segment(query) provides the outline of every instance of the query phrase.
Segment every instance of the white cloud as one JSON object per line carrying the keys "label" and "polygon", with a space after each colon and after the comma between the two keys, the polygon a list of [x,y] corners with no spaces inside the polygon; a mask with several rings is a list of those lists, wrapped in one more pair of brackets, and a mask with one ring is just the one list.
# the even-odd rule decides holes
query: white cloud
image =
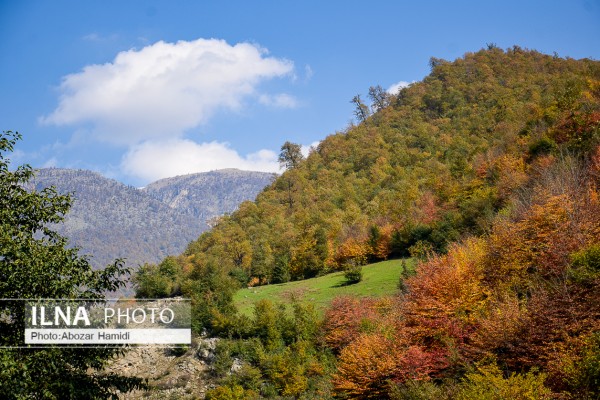
{"label": "white cloud", "polygon": [[281,108],[295,108],[298,106],[298,102],[295,97],[284,93],[282,94],[272,95],[264,94],[259,96],[259,103],[272,107]]}
{"label": "white cloud", "polygon": [[311,65],[305,65],[305,81],[307,81],[311,79],[314,74],[314,72],[310,66]]}
{"label": "white cloud", "polygon": [[[266,50],[250,43],[240,43],[232,46],[222,40],[210,39],[199,39],[194,41],[180,41],[176,43],[168,43],[161,41],[138,50],[120,52],[111,63],[85,66],[81,72],[65,76],[60,86],[61,95],[57,108],[50,114],[41,118],[41,123],[59,125],[81,125],[90,127],[90,132],[96,139],[110,143],[130,146],[151,139],[165,140],[182,137],[184,132],[205,122],[219,109],[238,109],[249,96],[261,97],[256,88],[262,80],[293,75],[294,64],[287,60],[269,57]],[[274,105],[289,106],[295,101],[290,95],[280,95],[270,98]]]}
{"label": "white cloud", "polygon": [[261,150],[243,157],[225,143],[216,142],[198,143],[185,139],[172,139],[164,141],[148,141],[132,147],[124,156],[122,162],[122,168],[125,173],[148,182],[163,178],[186,174],[229,168],[235,168],[246,170],[273,172],[279,172],[279,165],[276,152],[268,150]]}
{"label": "white cloud", "polygon": [[301,145],[301,153],[302,153],[304,157],[308,157],[309,154],[311,149],[312,148],[316,149],[317,147],[320,143],[320,141],[315,141],[308,145]]}
{"label": "white cloud", "polygon": [[83,35],[83,40],[92,41],[96,41],[100,40],[100,36],[96,33],[91,33],[84,36]]}
{"label": "white cloud", "polygon": [[401,81],[390,86],[387,90],[388,93],[394,95],[398,94],[400,90],[411,85],[415,81],[411,82]]}
{"label": "white cloud", "polygon": [[93,32],[82,37],[83,40],[91,42],[101,42],[112,41],[118,39],[118,35],[117,34],[113,34],[106,36],[102,36],[95,32]]}

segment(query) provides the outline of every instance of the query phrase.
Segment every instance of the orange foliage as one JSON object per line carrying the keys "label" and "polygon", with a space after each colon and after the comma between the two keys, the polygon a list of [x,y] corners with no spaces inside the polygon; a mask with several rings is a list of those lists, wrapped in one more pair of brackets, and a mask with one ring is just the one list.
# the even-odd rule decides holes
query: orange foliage
{"label": "orange foliage", "polygon": [[350,260],[353,260],[360,265],[366,264],[368,255],[370,253],[370,249],[368,243],[364,240],[360,240],[353,237],[350,237],[339,246],[336,256],[336,260],[341,264]]}
{"label": "orange foliage", "polygon": [[499,196],[504,199],[508,199],[515,189],[519,188],[527,182],[528,177],[525,171],[525,163],[523,158],[513,156],[508,154],[504,154],[497,159],[494,164],[494,169],[498,175],[496,184]]}
{"label": "orange foliage", "polygon": [[583,113],[581,112],[569,114],[568,117],[563,120],[555,130],[554,137],[557,143],[562,143],[571,140],[581,141],[587,138],[587,136],[591,136],[591,133],[600,128],[600,112],[597,111]]}
{"label": "orange foliage", "polygon": [[[490,234],[480,238],[472,238],[451,246],[447,254],[429,258],[418,266],[416,275],[406,281],[407,291],[395,301],[383,305],[372,299],[341,298],[336,300],[326,314],[324,326],[325,343],[339,353],[338,370],[333,380],[336,390],[352,398],[367,399],[388,397],[389,382],[449,377],[466,363],[494,357],[508,372],[538,367],[549,374],[548,384],[556,391],[584,387],[597,359],[591,338],[600,331],[600,278],[591,278],[584,284],[572,278],[574,269],[572,254],[599,241],[600,235],[600,207],[597,184],[593,179],[585,181],[570,171],[556,171],[544,177],[544,184],[532,188],[531,203],[519,204],[513,218],[497,217]],[[503,160],[515,163],[509,175],[521,171],[520,160]],[[595,167],[592,162],[588,172],[593,176]],[[588,369],[577,366],[584,359]]]}
{"label": "orange foliage", "polygon": [[404,310],[408,323],[417,326],[437,325],[424,322],[449,318],[457,321],[464,325],[472,324],[485,308],[488,292],[482,282],[483,276],[483,263],[485,255],[485,243],[483,239],[473,239],[468,240],[462,245],[453,245],[447,255],[431,258],[419,266],[417,275],[408,280],[409,293],[404,306]]}
{"label": "orange foliage", "polygon": [[338,371],[333,377],[333,383],[336,390],[344,393],[355,399],[385,399],[389,390],[389,382],[398,367],[399,362],[396,352],[396,342],[378,334],[372,335],[363,335],[342,350],[338,362]]}
{"label": "orange foliage", "polygon": [[476,352],[494,353],[503,364],[515,369],[545,365],[549,356],[549,348],[560,346],[566,339],[600,329],[600,294],[594,284],[590,286],[578,285],[568,279],[571,268],[571,254],[581,248],[597,242],[600,235],[600,209],[594,186],[572,187],[565,185],[563,194],[554,195],[542,192],[536,197],[537,203],[530,206],[519,221],[504,220],[497,222],[489,239],[489,252],[486,262],[486,282],[495,288],[495,300],[491,302],[489,312],[479,323],[478,330],[471,343]]}
{"label": "orange foliage", "polygon": [[547,194],[538,196],[539,202],[531,206],[520,221],[513,222],[506,220],[496,222],[489,240],[489,252],[485,278],[506,288],[510,287],[524,290],[532,284],[531,279],[534,273],[548,279],[564,280],[570,263],[569,255],[582,246],[598,238],[600,231],[600,208],[594,197],[595,189],[589,187],[586,194],[584,190],[580,193],[555,195]]}
{"label": "orange foliage", "polygon": [[336,390],[356,399],[383,399],[388,398],[390,382],[405,382],[409,380],[428,380],[435,371],[447,366],[445,362],[446,353],[439,350],[426,349],[421,346],[408,344],[408,336],[399,331],[395,337],[389,337],[378,333],[361,335],[342,350],[338,360],[338,368],[336,373],[333,377],[333,383]]}
{"label": "orange foliage", "polygon": [[260,279],[256,277],[252,277],[246,286],[251,287],[257,286],[261,284],[261,280]]}
{"label": "orange foliage", "polygon": [[393,226],[389,225],[386,225],[378,229],[380,230],[380,236],[377,241],[374,245],[371,251],[373,256],[377,259],[384,260],[388,257],[391,252],[391,248],[392,234],[394,230]]}

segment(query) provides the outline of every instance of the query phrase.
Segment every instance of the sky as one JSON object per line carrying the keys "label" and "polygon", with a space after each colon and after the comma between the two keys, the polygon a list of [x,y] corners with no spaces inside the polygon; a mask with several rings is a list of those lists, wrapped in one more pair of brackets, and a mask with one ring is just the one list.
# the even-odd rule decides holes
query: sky
{"label": "sky", "polygon": [[284,141],[299,143],[306,151],[328,135],[344,130],[353,120],[352,97],[359,93],[365,99],[370,86],[380,85],[391,91],[424,78],[429,72],[430,57],[452,60],[494,44],[505,49],[514,45],[564,57],[600,59],[600,0],[438,1],[268,0],[167,0],[45,0],[0,0],[0,129],[20,132],[24,137],[10,156],[12,168],[25,163],[37,168],[48,167],[89,169],[133,186],[142,186],[160,178],[225,168],[279,172],[277,156]]}

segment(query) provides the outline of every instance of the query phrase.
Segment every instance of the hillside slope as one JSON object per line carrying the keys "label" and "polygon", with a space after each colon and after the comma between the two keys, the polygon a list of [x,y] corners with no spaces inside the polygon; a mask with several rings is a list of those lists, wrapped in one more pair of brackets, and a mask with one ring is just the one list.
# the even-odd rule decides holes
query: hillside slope
{"label": "hillside slope", "polygon": [[487,50],[467,54],[453,62],[432,58],[430,76],[402,90],[398,95],[379,99],[382,106],[362,123],[328,137],[299,165],[289,169],[251,204],[245,204],[229,218],[222,221],[211,233],[202,236],[184,253],[204,265],[216,263],[226,270],[266,282],[281,282],[283,277],[302,279],[341,268],[347,263],[361,263],[393,257],[416,255],[430,250],[444,252],[450,243],[466,235],[486,233],[495,214],[510,205],[512,197],[527,187],[537,171],[550,161],[547,157],[563,152],[581,152],[594,144],[593,128],[600,118],[598,110],[600,63],[590,60],[563,59],[515,47],[506,51],[492,46]]}

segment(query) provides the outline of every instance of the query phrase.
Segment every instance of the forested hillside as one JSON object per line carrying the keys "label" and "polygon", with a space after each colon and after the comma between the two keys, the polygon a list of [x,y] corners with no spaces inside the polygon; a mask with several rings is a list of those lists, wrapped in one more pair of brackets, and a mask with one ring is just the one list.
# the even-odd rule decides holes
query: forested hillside
{"label": "forested hillside", "polygon": [[432,250],[444,253],[448,244],[466,235],[486,233],[496,213],[511,206],[511,199],[522,194],[536,176],[534,172],[548,167],[563,155],[589,151],[593,143],[593,130],[600,117],[597,107],[599,65],[595,61],[563,59],[517,48],[506,50],[493,48],[468,55],[451,63],[437,58],[431,60],[432,73],[422,81],[402,90],[398,96],[379,99],[377,112],[358,125],[328,137],[302,162],[290,168],[253,202],[244,203],[238,211],[189,246],[185,253],[204,265],[216,261],[223,268],[240,272],[265,282],[281,281],[284,276],[299,279],[338,269],[349,261],[360,263]]}
{"label": "forested hillside", "polygon": [[[372,108],[354,97],[359,124],[325,138],[304,161],[297,158],[292,146],[283,146],[281,158],[288,170],[257,197],[190,244],[183,254],[142,270],[137,276],[138,296],[183,294],[194,299],[194,328],[232,339],[222,342],[215,374],[220,386],[207,394],[210,399],[244,398],[497,399],[598,398],[600,383],[600,137],[600,63],[592,60],[565,59],[515,47],[505,50],[491,46],[452,62],[431,58],[431,74],[390,97],[375,86],[370,92]],[[397,295],[381,299],[337,298],[321,321],[311,306],[292,301],[291,312],[266,301],[259,302],[251,319],[236,312],[230,299],[237,287],[297,280],[382,259],[408,256],[419,259],[414,275],[399,282]],[[229,368],[235,357],[243,368],[231,375]]]}

